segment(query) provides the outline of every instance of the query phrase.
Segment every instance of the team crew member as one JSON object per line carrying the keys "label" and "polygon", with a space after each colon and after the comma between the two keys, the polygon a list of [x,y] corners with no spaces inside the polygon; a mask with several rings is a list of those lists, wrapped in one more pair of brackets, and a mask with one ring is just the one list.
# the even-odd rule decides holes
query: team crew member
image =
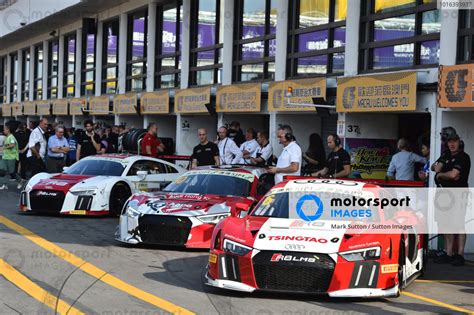
{"label": "team crew member", "polygon": [[192,157],[192,169],[198,166],[213,165],[219,165],[220,161],[219,156],[219,150],[216,144],[209,141],[207,135],[207,130],[201,127],[198,131],[198,138],[200,142],[197,146],[194,147]]}
{"label": "team crew member", "polygon": [[403,138],[398,140],[397,145],[399,152],[394,155],[390,163],[387,171],[387,175],[389,179],[414,181],[415,163],[421,163],[425,164],[427,161],[427,159],[412,152],[408,152],[408,141]]}
{"label": "team crew member", "polygon": [[256,156],[250,158],[250,161],[252,165],[262,166],[266,166],[270,164],[269,162],[273,154],[272,146],[270,144],[268,140],[268,133],[264,131],[261,131],[257,133],[257,141],[259,145],[259,146],[256,151]]}
{"label": "team crew member", "polygon": [[41,172],[45,172],[45,167],[44,160],[46,152],[46,143],[45,133],[48,127],[48,119],[44,118],[40,120],[39,125],[31,133],[29,139],[28,146],[29,150],[28,151],[27,156],[29,167],[31,171],[31,177]]}
{"label": "team crew member", "polygon": [[9,188],[6,184],[7,176],[10,176],[13,181],[15,181],[17,177],[15,171],[16,163],[19,159],[18,146],[17,141],[11,131],[11,126],[7,123],[4,127],[4,134],[6,137],[4,141],[2,161],[3,167],[2,171],[6,173],[1,177],[2,185],[0,186],[0,190],[7,189]]}
{"label": "team crew member", "polygon": [[[432,167],[436,173],[434,178],[437,187],[468,187],[468,182],[471,164],[469,155],[460,149],[460,137],[456,134],[451,134],[446,138],[448,148]],[[437,217],[437,222],[444,222],[444,220],[459,220],[459,223],[455,222],[453,224],[459,224],[458,230],[461,234],[444,234],[446,255],[440,257],[435,260],[436,263],[450,263],[455,266],[460,266],[464,265],[464,250],[466,239],[465,223],[464,221],[466,208],[456,209],[460,206],[455,207],[456,216],[446,212],[447,217]],[[457,253],[455,254],[454,244],[457,237]],[[440,212],[439,216],[443,215]]]}
{"label": "team crew member", "polygon": [[87,120],[84,124],[86,130],[84,135],[82,134],[77,143],[76,159],[77,161],[88,156],[96,155],[100,148],[100,139],[99,135],[95,133],[93,129],[93,124],[91,120]]}
{"label": "team crew member", "polygon": [[64,135],[65,131],[63,126],[57,126],[55,130],[55,135],[50,136],[48,140],[48,150],[47,157],[48,155],[47,164],[47,171],[50,173],[57,173],[62,172],[63,168],[66,164],[66,157],[70,149],[68,141]]}
{"label": "team crew member", "polygon": [[292,175],[299,176],[301,171],[302,157],[302,151],[300,147],[296,142],[293,133],[292,128],[288,125],[280,125],[278,132],[278,137],[279,141],[284,147],[282,152],[278,158],[278,161],[276,167],[270,167],[268,171],[271,174],[275,174],[275,184],[282,182],[285,175]]}
{"label": "team crew member", "polygon": [[255,140],[256,134],[255,130],[253,128],[249,128],[246,133],[246,141],[240,146],[240,150],[242,151],[243,158],[241,159],[240,164],[251,164],[250,158],[256,156],[256,152],[259,146],[258,142]]}
{"label": "team crew member", "polygon": [[228,133],[228,137],[234,141],[239,148],[244,141],[245,143],[245,137],[240,127],[240,123],[237,121],[232,121],[230,125],[229,126]]}
{"label": "team crew member", "polygon": [[328,147],[331,151],[328,156],[326,166],[315,174],[316,177],[344,178],[349,176],[351,172],[350,155],[342,147],[340,137],[334,134],[330,134],[327,139],[327,143]]}
{"label": "team crew member", "polygon": [[158,131],[158,127],[156,123],[150,123],[147,129],[148,131],[147,133],[144,137],[141,143],[141,155],[152,157],[156,157],[158,156],[158,152],[164,152],[165,147],[158,138],[157,135]]}
{"label": "team crew member", "polygon": [[224,165],[237,164],[239,163],[242,157],[242,153],[239,148],[234,141],[227,136],[228,131],[227,128],[222,126],[218,130],[218,137],[219,139],[217,145],[219,149],[220,165]]}

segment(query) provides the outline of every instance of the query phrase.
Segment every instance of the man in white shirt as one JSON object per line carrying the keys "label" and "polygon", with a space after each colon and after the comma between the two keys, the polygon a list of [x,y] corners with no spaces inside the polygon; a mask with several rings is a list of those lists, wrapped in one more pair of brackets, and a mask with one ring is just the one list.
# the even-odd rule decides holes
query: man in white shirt
{"label": "man in white shirt", "polygon": [[262,166],[266,166],[270,164],[270,158],[271,158],[273,154],[273,150],[268,140],[268,133],[265,131],[259,131],[257,134],[257,141],[259,145],[259,146],[256,151],[255,157],[250,158],[252,166],[253,165]]}
{"label": "man in white shirt", "polygon": [[46,152],[46,139],[44,134],[48,127],[48,120],[44,117],[39,123],[38,127],[35,128],[31,133],[29,138],[28,147],[27,157],[29,166],[31,171],[31,177],[41,172],[45,172],[45,165],[44,160]]}
{"label": "man in white shirt", "polygon": [[238,164],[242,157],[242,152],[239,148],[234,141],[227,136],[228,132],[227,128],[222,126],[218,129],[218,133],[219,139],[217,144],[219,149],[220,163],[222,165]]}
{"label": "man in white shirt", "polygon": [[250,158],[255,157],[256,157],[256,152],[259,146],[259,145],[256,139],[255,141],[256,134],[255,130],[253,128],[249,128],[246,133],[246,140],[240,147],[243,156],[240,162],[240,164],[251,164],[251,162]]}
{"label": "man in white shirt", "polygon": [[302,151],[300,147],[296,142],[293,133],[292,128],[288,125],[280,125],[278,132],[278,137],[279,141],[284,147],[282,152],[278,158],[278,161],[276,167],[270,167],[268,172],[275,175],[275,184],[283,181],[283,177],[289,175],[299,176],[301,171],[302,157]]}

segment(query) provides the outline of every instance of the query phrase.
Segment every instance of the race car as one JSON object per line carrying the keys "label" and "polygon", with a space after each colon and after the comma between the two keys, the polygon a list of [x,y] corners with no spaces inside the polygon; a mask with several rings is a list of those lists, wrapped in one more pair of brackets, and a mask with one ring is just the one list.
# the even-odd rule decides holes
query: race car
{"label": "race car", "polygon": [[63,173],[56,174],[40,173],[31,178],[21,193],[20,202],[20,210],[56,214],[83,215],[105,215],[110,214],[118,216],[128,198],[134,193],[141,191],[151,191],[160,190],[184,173],[185,169],[163,160],[143,156],[122,154],[106,154],[87,157],[64,169]]}
{"label": "race car", "polygon": [[153,244],[183,246],[190,248],[209,248],[213,229],[220,220],[229,216],[233,204],[240,203],[250,206],[256,203],[273,185],[273,177],[266,173],[266,169],[248,166],[205,166],[188,171],[172,183],[161,192],[151,193],[139,193],[132,196],[124,208],[120,218],[115,237],[118,241],[130,244]]}
{"label": "race car", "polygon": [[[413,279],[424,272],[427,254],[427,235],[416,234],[416,227],[421,227],[424,222],[418,213],[410,210],[396,211],[372,207],[369,217],[353,219],[332,217],[346,213],[325,208],[324,197],[329,196],[351,200],[355,196],[381,195],[384,189],[376,185],[353,181],[306,179],[283,181],[271,189],[268,193],[245,217],[239,216],[239,212],[248,210],[246,204],[237,204],[232,216],[218,223],[213,233],[205,281],[207,285],[225,289],[249,292],[257,290],[320,294],[327,294],[332,297],[394,297]],[[375,233],[365,226],[372,226],[370,222],[379,226],[392,227],[385,233]],[[356,212],[348,212],[349,216],[367,214],[356,209]],[[397,228],[402,222],[413,229]]]}

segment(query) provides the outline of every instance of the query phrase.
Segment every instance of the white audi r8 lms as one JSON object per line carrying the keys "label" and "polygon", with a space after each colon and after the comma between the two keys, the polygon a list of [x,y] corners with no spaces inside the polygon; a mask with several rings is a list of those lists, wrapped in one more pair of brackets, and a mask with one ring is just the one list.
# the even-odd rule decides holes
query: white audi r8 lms
{"label": "white audi r8 lms", "polygon": [[40,173],[31,178],[21,193],[20,202],[20,210],[56,214],[83,215],[104,215],[108,214],[119,215],[125,202],[134,193],[141,191],[158,191],[180,176],[186,170],[169,162],[154,158],[135,155],[117,154],[107,154],[87,157],[64,169],[63,173],[56,174]]}

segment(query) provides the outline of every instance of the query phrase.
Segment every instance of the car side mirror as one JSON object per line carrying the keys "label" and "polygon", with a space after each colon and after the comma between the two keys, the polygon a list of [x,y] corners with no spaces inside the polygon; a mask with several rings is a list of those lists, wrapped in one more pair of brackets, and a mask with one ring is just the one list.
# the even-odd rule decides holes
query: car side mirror
{"label": "car side mirror", "polygon": [[63,172],[67,170],[68,169],[70,168],[68,166],[64,166],[63,168]]}
{"label": "car side mirror", "polygon": [[251,206],[245,203],[236,203],[231,209],[231,216],[234,217],[239,217],[241,218],[245,216],[248,212]]}
{"label": "car side mirror", "polygon": [[145,180],[148,174],[148,172],[146,171],[137,171],[136,175],[137,175],[140,180]]}

